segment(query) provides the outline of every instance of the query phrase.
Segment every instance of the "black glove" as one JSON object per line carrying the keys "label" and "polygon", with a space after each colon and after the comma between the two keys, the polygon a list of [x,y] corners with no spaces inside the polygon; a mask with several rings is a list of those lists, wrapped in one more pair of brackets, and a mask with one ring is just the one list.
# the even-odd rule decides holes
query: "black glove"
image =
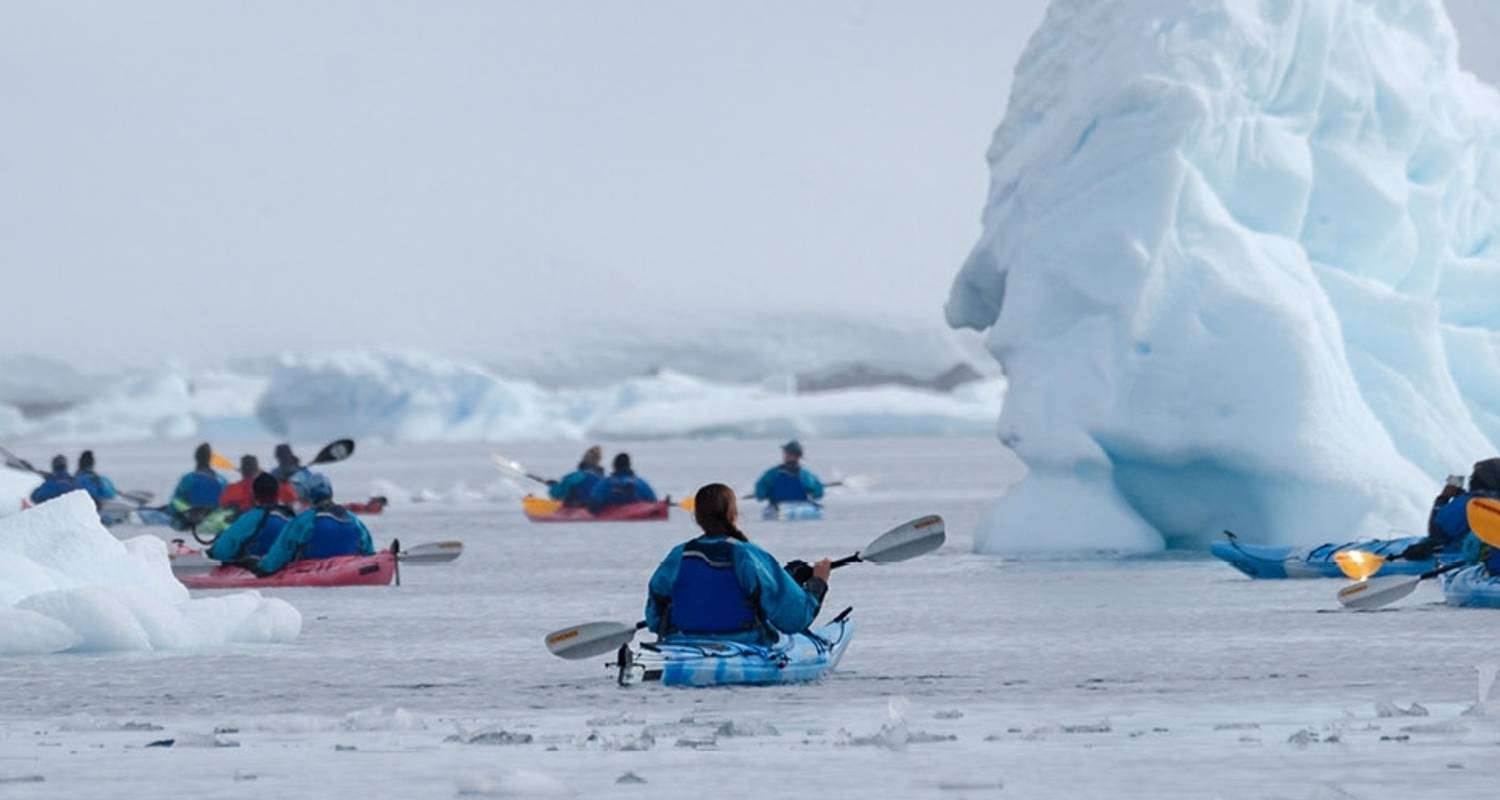
{"label": "black glove", "polygon": [[784,568],[787,572],[797,584],[802,585],[806,583],[809,579],[813,577],[813,567],[805,561],[797,560],[786,563]]}
{"label": "black glove", "polygon": [[550,479],[545,481],[545,485],[549,487],[553,487],[559,484],[557,480]]}
{"label": "black glove", "polygon": [[1406,560],[1424,560],[1432,558],[1441,548],[1439,541],[1428,536],[1409,546],[1399,554],[1399,558]]}

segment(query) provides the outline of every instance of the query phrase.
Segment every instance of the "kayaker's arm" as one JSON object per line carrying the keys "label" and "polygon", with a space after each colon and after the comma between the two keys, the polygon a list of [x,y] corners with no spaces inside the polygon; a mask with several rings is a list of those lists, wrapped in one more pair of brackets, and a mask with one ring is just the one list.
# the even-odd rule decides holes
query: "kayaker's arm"
{"label": "kayaker's arm", "polygon": [[257,508],[243,514],[225,530],[221,532],[207,552],[209,558],[222,562],[234,561],[239,558],[246,544],[258,530],[261,519],[265,516],[266,511]]}
{"label": "kayaker's arm", "polygon": [[666,620],[671,592],[676,579],[681,559],[682,545],[673,548],[652,575],[648,585],[648,596],[645,609],[645,617],[647,629],[659,635],[664,633],[663,627]]}
{"label": "kayaker's arm", "polygon": [[368,529],[362,521],[355,515],[351,512],[350,517],[361,533],[360,554],[368,556],[375,554],[375,549],[372,537]]}
{"label": "kayaker's arm", "polygon": [[827,590],[827,580],[814,576],[804,586],[800,585],[766,552],[753,545],[743,545],[735,548],[735,569],[737,577],[743,587],[758,587],[758,600],[761,612],[767,623],[778,630],[787,633],[796,633],[808,629],[816,618]]}
{"label": "kayaker's arm", "polygon": [[769,498],[771,486],[773,485],[775,474],[779,468],[773,468],[764,472],[761,477],[757,480],[754,491],[754,495],[757,500],[764,501]]}
{"label": "kayaker's arm", "polygon": [[637,501],[650,502],[657,502],[657,497],[653,488],[644,479],[636,478],[637,497]]}
{"label": "kayaker's arm", "polygon": [[315,511],[310,510],[299,515],[283,529],[259,563],[259,569],[267,574],[276,572],[295,559],[297,554],[309,541],[314,528]]}
{"label": "kayaker's arm", "polygon": [[825,493],[825,488],[821,480],[811,471],[804,468],[800,472],[801,482],[809,497],[815,500],[821,500]]}

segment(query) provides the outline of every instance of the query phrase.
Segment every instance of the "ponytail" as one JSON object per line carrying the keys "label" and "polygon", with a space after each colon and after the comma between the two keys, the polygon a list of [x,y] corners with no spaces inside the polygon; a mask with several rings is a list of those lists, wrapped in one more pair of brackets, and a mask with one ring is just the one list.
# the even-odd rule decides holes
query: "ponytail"
{"label": "ponytail", "polygon": [[748,543],[748,537],[735,526],[738,518],[736,495],[732,488],[723,484],[715,483],[706,485],[699,489],[695,496],[694,516],[697,523],[706,535],[724,536]]}

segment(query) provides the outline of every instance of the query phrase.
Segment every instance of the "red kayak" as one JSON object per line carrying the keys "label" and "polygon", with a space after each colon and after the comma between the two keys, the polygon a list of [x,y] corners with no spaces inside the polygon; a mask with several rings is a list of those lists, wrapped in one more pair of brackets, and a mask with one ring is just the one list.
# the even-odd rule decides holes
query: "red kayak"
{"label": "red kayak", "polygon": [[209,589],[295,587],[378,586],[390,585],[396,569],[396,559],[390,551],[383,551],[371,556],[344,556],[296,561],[272,575],[262,578],[241,567],[221,565],[205,573],[178,575],[179,579],[186,587],[194,589]]}
{"label": "red kayak", "polygon": [[525,497],[523,501],[523,510],[528,519],[534,522],[610,522],[633,521],[659,521],[669,519],[670,504],[665,501],[632,503],[607,507],[598,514],[591,513],[586,508],[565,506],[557,501],[535,497]]}
{"label": "red kayak", "polygon": [[388,499],[383,496],[375,496],[364,502],[354,502],[343,504],[346,509],[352,513],[364,515],[375,514],[380,514],[388,504]]}

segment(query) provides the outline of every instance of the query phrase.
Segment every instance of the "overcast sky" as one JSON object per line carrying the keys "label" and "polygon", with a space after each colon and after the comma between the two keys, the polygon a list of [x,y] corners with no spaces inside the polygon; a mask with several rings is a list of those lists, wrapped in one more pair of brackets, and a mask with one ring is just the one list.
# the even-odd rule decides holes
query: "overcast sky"
{"label": "overcast sky", "polygon": [[[1045,0],[956,0],[952,2],[326,2],[70,2],[10,0],[0,5],[0,263],[5,277],[0,353],[45,353],[93,367],[177,357],[198,363],[281,350],[369,344],[423,348],[482,357],[595,324],[668,324],[684,315],[815,308],[939,321],[950,280],[977,234],[986,177],[984,150],[1003,112],[1013,65],[1044,11]],[[1464,34],[1493,42],[1500,1],[1462,0],[1454,10]]]}
{"label": "overcast sky", "polygon": [[3,352],[44,352],[94,366],[175,356],[195,362],[282,349],[365,344],[411,346],[479,356],[600,321],[669,319],[687,308],[719,312],[812,308],[939,319],[948,284],[974,238],[986,180],[984,149],[1003,112],[1013,64],[1041,16],[1044,0],[936,3],[834,2],[190,2],[98,3],[10,0],[0,10],[0,261],[6,274]]}

